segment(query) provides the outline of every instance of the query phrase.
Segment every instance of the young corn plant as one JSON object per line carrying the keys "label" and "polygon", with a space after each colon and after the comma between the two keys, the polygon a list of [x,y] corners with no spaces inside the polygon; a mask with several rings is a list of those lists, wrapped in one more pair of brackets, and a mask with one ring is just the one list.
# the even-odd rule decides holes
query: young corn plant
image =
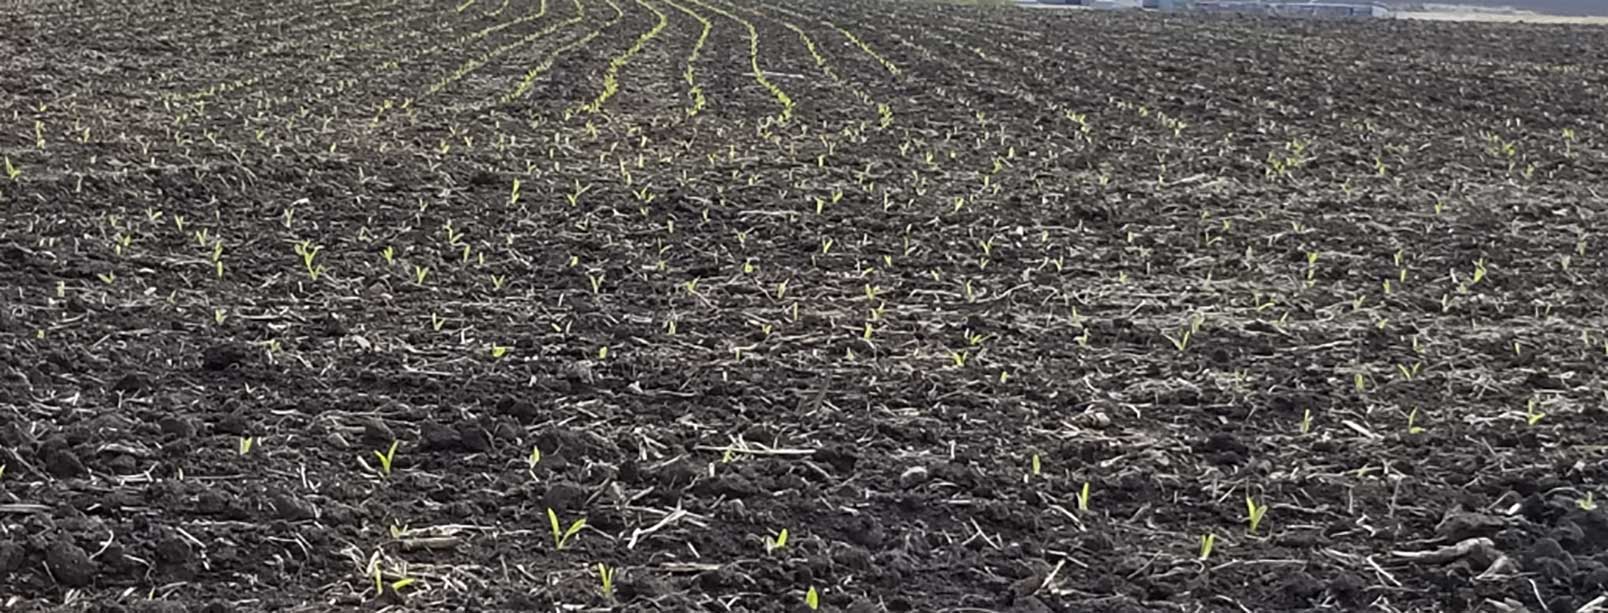
{"label": "young corn plant", "polygon": [[[316,281],[325,273],[325,267],[316,263],[316,259],[322,248],[313,244],[306,239],[294,245],[294,252],[301,258],[306,273],[312,281]],[[205,234],[198,234],[197,240],[204,244],[206,238]]]}
{"label": "young corn plant", "polygon": [[1541,420],[1545,418],[1547,414],[1539,409],[1539,401],[1532,397],[1527,403],[1525,417],[1527,425],[1532,427],[1538,424]]}
{"label": "young corn plant", "polygon": [[1247,510],[1247,520],[1249,531],[1252,535],[1256,534],[1268,508],[1266,505],[1259,505],[1251,496],[1247,495],[1245,499]]}
{"label": "young corn plant", "polygon": [[560,520],[555,510],[548,508],[547,513],[550,522],[550,526],[555,545],[555,550],[561,551],[567,548],[573,539],[586,525],[586,521],[583,517],[571,523],[567,529],[562,527]]}
{"label": "young corn plant", "polygon": [[815,587],[811,585],[808,589],[805,596],[805,604],[808,609],[814,611],[819,609],[820,605],[820,598],[819,593]]}
{"label": "young corn plant", "polygon": [[614,587],[615,577],[617,569],[611,568],[605,564],[600,562],[596,566],[600,582],[600,592],[605,601],[614,602]]}
{"label": "young corn plant", "polygon": [[1209,560],[1214,548],[1216,539],[1215,534],[1207,533],[1201,537],[1199,546],[1198,559],[1204,561]]}
{"label": "young corn plant", "polygon": [[388,477],[391,475],[394,458],[399,445],[399,440],[394,440],[385,452],[378,451],[372,451],[373,455],[378,459],[379,465],[379,472],[382,477]]}
{"label": "young corn plant", "polygon": [[787,547],[789,538],[789,531],[785,528],[778,532],[775,537],[766,536],[764,540],[766,553],[772,553],[783,550]]}

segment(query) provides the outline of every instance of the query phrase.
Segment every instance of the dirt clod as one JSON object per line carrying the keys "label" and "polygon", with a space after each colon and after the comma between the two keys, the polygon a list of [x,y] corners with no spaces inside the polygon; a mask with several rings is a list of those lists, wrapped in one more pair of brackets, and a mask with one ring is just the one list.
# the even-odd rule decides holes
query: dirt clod
{"label": "dirt clod", "polygon": [[96,573],[96,565],[82,548],[68,540],[56,540],[49,544],[45,552],[44,559],[56,581],[65,587],[80,588],[89,586],[94,580]]}

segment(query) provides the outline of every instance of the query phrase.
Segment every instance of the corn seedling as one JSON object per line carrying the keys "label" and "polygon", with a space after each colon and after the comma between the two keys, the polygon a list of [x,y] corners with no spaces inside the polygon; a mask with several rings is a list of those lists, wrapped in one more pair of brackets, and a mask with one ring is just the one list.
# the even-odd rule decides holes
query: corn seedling
{"label": "corn seedling", "polygon": [[1199,560],[1204,561],[1209,559],[1215,545],[1215,534],[1207,533],[1201,537],[1199,549]]}
{"label": "corn seedling", "polygon": [[1039,454],[1035,453],[1031,455],[1030,468],[1031,476],[1037,477],[1041,476],[1041,471],[1042,467],[1041,462],[1041,458]]}
{"label": "corn seedling", "polygon": [[493,345],[491,348],[491,356],[495,359],[500,359],[506,355],[509,349],[507,346]]}
{"label": "corn seedling", "polygon": [[1178,337],[1174,337],[1165,333],[1162,334],[1166,339],[1170,341],[1177,351],[1181,353],[1186,351],[1194,333],[1186,328]]}
{"label": "corn seedling", "polygon": [[381,255],[387,265],[394,265],[395,248],[387,246],[381,250]]}
{"label": "corn seedling", "polygon": [[1546,413],[1539,410],[1538,405],[1538,400],[1532,397],[1527,403],[1525,418],[1528,426],[1534,426],[1546,417]]}
{"label": "corn seedling", "polygon": [[[1588,512],[1596,510],[1597,506],[1594,500],[1594,493],[1588,491],[1583,498],[1577,500],[1576,503],[1577,507]],[[0,466],[0,474],[3,474],[3,466]]]}
{"label": "corn seedling", "polygon": [[242,456],[249,455],[255,446],[255,437],[246,436],[240,438],[238,442],[238,453]]}
{"label": "corn seedling", "polygon": [[614,597],[614,584],[616,569],[612,569],[605,564],[600,562],[596,566],[600,582],[600,592],[603,598],[608,601],[613,601]]}
{"label": "corn seedling", "polygon": [[555,545],[555,549],[561,551],[567,548],[574,536],[586,527],[586,522],[584,518],[578,519],[571,523],[567,529],[562,528],[558,515],[552,508],[547,508],[547,515],[550,521],[550,526]]}
{"label": "corn seedling", "polygon": [[414,270],[414,275],[416,283],[423,285],[430,271],[426,266],[415,265]]}
{"label": "corn seedling", "polygon": [[[1247,495],[1245,499],[1247,510],[1247,521],[1250,534],[1256,534],[1268,507],[1265,505],[1259,505],[1251,496]],[[1204,554],[1201,559],[1206,559]]]}
{"label": "corn seedling", "polygon": [[1088,512],[1089,508],[1091,489],[1091,482],[1085,481],[1077,494],[1076,501],[1079,512]]}
{"label": "corn seedling", "polygon": [[813,611],[819,609],[820,603],[820,597],[816,588],[812,586],[807,591],[805,597],[805,604],[808,609]]}
{"label": "corn seedling", "polygon": [[380,472],[383,477],[387,477],[391,474],[394,458],[400,442],[394,439],[390,446],[385,452],[375,451],[372,452],[379,462],[380,466]]}
{"label": "corn seedling", "polygon": [[1424,432],[1424,428],[1416,425],[1419,412],[1419,408],[1414,408],[1409,414],[1407,422],[1407,432],[1411,435],[1416,435]]}
{"label": "corn seedling", "polygon": [[766,536],[764,541],[766,553],[772,553],[787,548],[789,537],[789,531],[785,528],[778,532],[775,537]]}
{"label": "corn seedling", "polygon": [[22,172],[20,168],[16,167],[8,157],[4,157],[4,169],[8,179],[14,182],[21,176]]}
{"label": "corn seedling", "polygon": [[[301,258],[305,271],[312,281],[317,281],[325,271],[324,267],[315,263],[316,259],[322,248],[314,245],[310,241],[304,240],[294,246],[295,253]],[[206,229],[197,232],[197,240],[204,245],[206,241]]]}
{"label": "corn seedling", "polygon": [[1399,364],[1396,365],[1398,372],[1402,375],[1405,380],[1410,381],[1414,379],[1420,372],[1423,364],[1421,360],[1410,366]]}
{"label": "corn seedling", "polygon": [[1304,435],[1310,433],[1312,424],[1312,413],[1310,408],[1303,410],[1303,415],[1300,424],[1300,433]]}

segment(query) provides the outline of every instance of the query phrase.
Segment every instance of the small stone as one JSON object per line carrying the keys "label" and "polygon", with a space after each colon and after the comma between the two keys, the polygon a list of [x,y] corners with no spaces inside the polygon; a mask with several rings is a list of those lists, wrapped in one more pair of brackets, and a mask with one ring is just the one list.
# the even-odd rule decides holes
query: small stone
{"label": "small stone", "polygon": [[22,568],[27,558],[27,553],[21,544],[10,541],[0,542],[0,575],[9,575]]}
{"label": "small stone", "polygon": [[387,446],[396,439],[393,431],[381,420],[377,418],[364,419],[363,425],[362,442],[369,446]]}
{"label": "small stone", "polygon": [[270,495],[270,501],[278,518],[290,521],[297,521],[314,519],[316,514],[312,506],[300,499],[284,492],[276,492]]}
{"label": "small stone", "polygon": [[450,451],[457,450],[462,447],[462,441],[459,431],[434,422],[426,422],[420,428],[420,449],[426,451]]}
{"label": "small stone", "polygon": [[182,417],[174,416],[165,416],[159,420],[159,426],[164,434],[181,439],[185,439],[193,437],[196,433],[196,429],[194,423],[190,420]]}
{"label": "small stone", "polygon": [[1446,517],[1436,528],[1436,533],[1452,542],[1459,542],[1472,538],[1493,536],[1507,525],[1501,518],[1485,514],[1475,513],[1453,512]]}
{"label": "small stone", "polygon": [[222,371],[238,365],[247,359],[247,352],[239,346],[234,344],[219,344],[207,348],[202,354],[202,367],[209,371]]}
{"label": "small stone", "polygon": [[58,439],[53,439],[43,444],[42,455],[46,470],[52,475],[59,478],[74,478],[88,476],[88,471],[77,456],[64,440]]}
{"label": "small stone", "polygon": [[246,436],[250,429],[248,421],[244,416],[238,413],[231,413],[221,418],[215,425],[214,430],[219,433],[237,436]]}
{"label": "small stone", "polygon": [[846,609],[846,613],[878,613],[882,610],[869,600],[863,599],[855,599]]}
{"label": "small stone", "polygon": [[911,489],[920,486],[929,480],[930,474],[927,468],[920,466],[915,466],[907,469],[900,474],[898,478],[899,487],[906,489]]}
{"label": "small stone", "polygon": [[138,373],[128,373],[119,379],[112,387],[113,392],[124,394],[126,396],[130,396],[151,388],[151,382],[145,375]]}
{"label": "small stone", "polygon": [[1105,413],[1101,411],[1090,411],[1078,415],[1073,421],[1078,425],[1094,429],[1104,429],[1110,426],[1112,422],[1110,417]]}
{"label": "small stone", "polygon": [[466,422],[457,426],[460,443],[464,450],[471,452],[484,452],[490,450],[490,437],[486,430],[473,423]]}

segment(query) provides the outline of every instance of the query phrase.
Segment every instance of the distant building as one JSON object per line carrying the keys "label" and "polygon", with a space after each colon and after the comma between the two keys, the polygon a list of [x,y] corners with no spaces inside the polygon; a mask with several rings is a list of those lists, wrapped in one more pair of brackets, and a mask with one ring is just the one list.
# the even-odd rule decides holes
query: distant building
{"label": "distant building", "polygon": [[1090,0],[1088,5],[1092,8],[1113,10],[1128,9],[1139,9],[1142,5],[1142,0]]}
{"label": "distant building", "polygon": [[1328,18],[1385,17],[1391,16],[1388,8],[1380,4],[1359,2],[1285,2],[1283,3],[1273,3],[1273,14],[1282,16]]}
{"label": "distant building", "polygon": [[1144,0],[1030,0],[1039,4],[1074,6],[1096,9],[1108,10],[1131,9],[1138,9],[1142,8]]}
{"label": "distant building", "polygon": [[[1197,0],[1192,3],[1194,9],[1205,12],[1255,14],[1275,16],[1314,18],[1357,18],[1390,17],[1390,10],[1384,5],[1376,2],[1335,0],[1331,1],[1271,0]],[[1182,8],[1181,0],[1173,5]]]}

